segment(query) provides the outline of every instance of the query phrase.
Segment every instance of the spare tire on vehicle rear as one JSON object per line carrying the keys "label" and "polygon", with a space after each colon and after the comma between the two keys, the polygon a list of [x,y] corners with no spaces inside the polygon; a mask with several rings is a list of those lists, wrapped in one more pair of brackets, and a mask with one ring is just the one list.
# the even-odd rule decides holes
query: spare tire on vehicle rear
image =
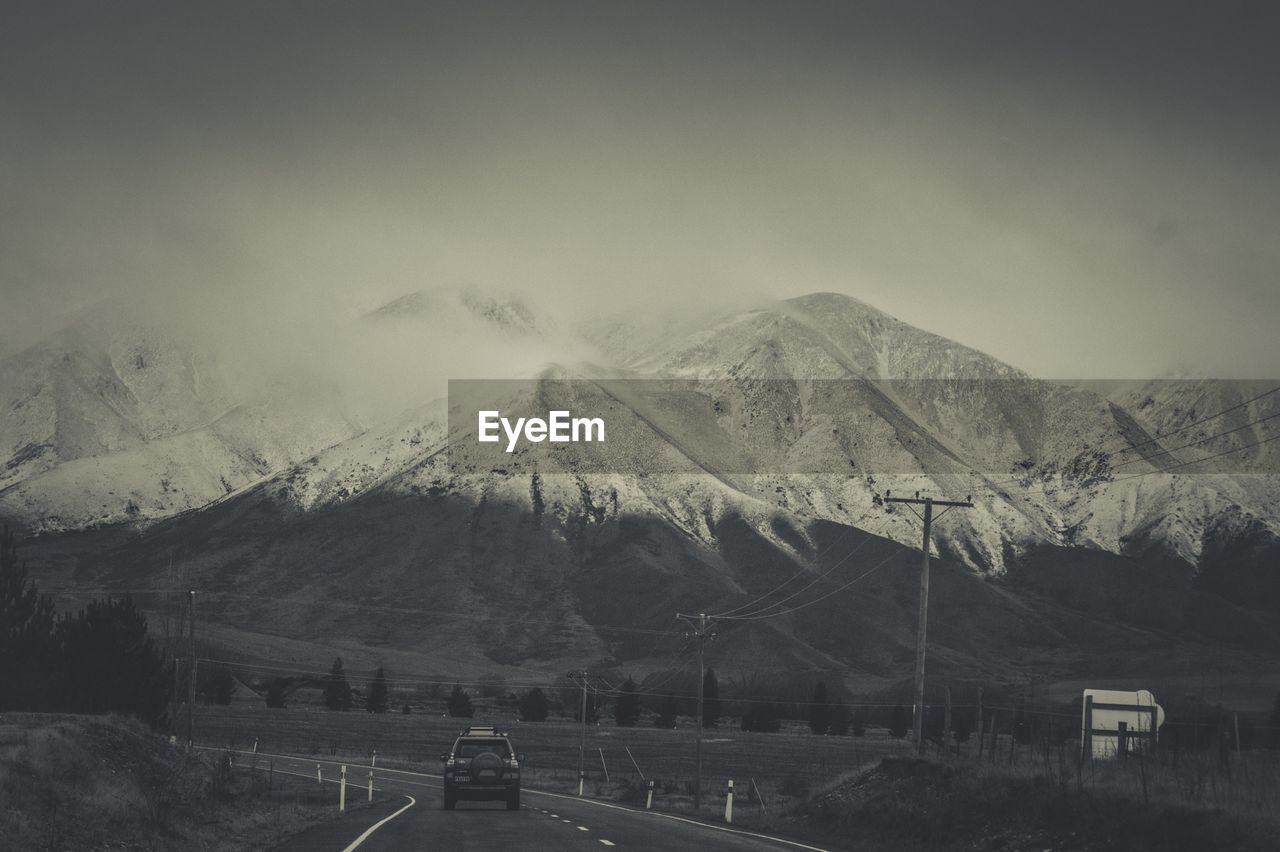
{"label": "spare tire on vehicle rear", "polygon": [[503,777],[504,763],[503,759],[493,752],[486,751],[479,754],[471,760],[470,771],[473,782],[482,783],[499,780]]}

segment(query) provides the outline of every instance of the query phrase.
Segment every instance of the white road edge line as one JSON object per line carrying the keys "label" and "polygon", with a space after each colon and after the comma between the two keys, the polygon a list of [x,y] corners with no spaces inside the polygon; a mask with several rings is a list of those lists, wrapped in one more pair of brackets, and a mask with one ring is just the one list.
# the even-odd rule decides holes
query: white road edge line
{"label": "white road edge line", "polygon": [[583,831],[585,832],[590,830],[585,826],[579,825],[578,825],[577,827],[579,831]]}
{"label": "white road edge line", "polygon": [[[813,852],[829,852],[829,850],[780,837],[721,826],[715,824],[650,810],[642,811],[597,800],[533,789],[525,787],[524,793],[545,796],[618,810],[634,814],[645,814],[657,818],[664,818],[727,833],[753,837]],[[259,752],[258,757],[276,757],[304,761],[337,764],[342,761],[315,758],[310,756],[279,754]],[[388,769],[383,771],[441,780],[442,776],[405,770],[396,770]],[[229,751],[242,754],[252,754],[246,750],[228,749],[196,745],[197,749],[216,751]],[[354,768],[372,768],[356,764]]]}
{"label": "white road edge line", "polygon": [[544,791],[539,791],[526,788],[525,792],[569,800],[639,815],[646,815],[656,818],[668,819],[721,832],[757,838],[813,852],[830,852],[830,850],[796,841],[771,835],[731,828],[710,823],[651,810],[643,811],[596,800]]}
{"label": "white road edge line", "polygon": [[358,847],[382,826],[400,815],[416,804],[416,800],[411,796],[406,796],[409,803],[393,813],[379,821],[370,827],[345,848],[342,852],[352,852]]}
{"label": "white road edge line", "polygon": [[611,847],[615,846],[614,842],[602,838],[598,841],[603,845]]}

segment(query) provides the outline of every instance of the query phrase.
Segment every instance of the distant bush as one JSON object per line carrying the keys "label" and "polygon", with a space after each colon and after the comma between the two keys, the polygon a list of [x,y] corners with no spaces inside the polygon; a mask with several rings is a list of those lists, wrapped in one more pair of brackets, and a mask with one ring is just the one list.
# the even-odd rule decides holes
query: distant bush
{"label": "distant bush", "polygon": [[456,718],[471,718],[475,711],[470,698],[466,692],[461,688],[460,684],[456,684],[446,701],[449,715]]}
{"label": "distant bush", "polygon": [[548,705],[545,693],[538,687],[532,687],[520,700],[520,715],[522,721],[541,722],[546,720],[548,716]]}

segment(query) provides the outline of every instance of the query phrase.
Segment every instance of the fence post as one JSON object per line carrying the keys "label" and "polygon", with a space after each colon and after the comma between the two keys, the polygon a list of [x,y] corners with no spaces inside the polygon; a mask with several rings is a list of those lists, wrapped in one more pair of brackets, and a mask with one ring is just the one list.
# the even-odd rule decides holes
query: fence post
{"label": "fence post", "polygon": [[734,782],[731,778],[728,782],[725,811],[725,819],[726,823],[732,823],[734,788]]}
{"label": "fence post", "polygon": [[340,769],[340,784],[339,807],[340,813],[345,813],[346,783],[347,769],[346,765],[342,765]]}
{"label": "fence post", "polygon": [[1093,696],[1089,695],[1084,698],[1083,725],[1081,748],[1081,760],[1092,757],[1093,751],[1092,735],[1093,723]]}
{"label": "fence post", "polygon": [[652,780],[647,781],[647,789],[646,802],[645,806],[646,810],[651,809],[654,791],[654,786],[655,782]]}
{"label": "fence post", "polygon": [[977,699],[976,722],[975,726],[978,739],[978,758],[981,759],[983,752],[983,744],[984,715],[983,686],[977,687]]}
{"label": "fence post", "polygon": [[1121,720],[1118,724],[1118,740],[1117,749],[1122,760],[1127,760],[1128,746],[1128,739],[1127,722]]}

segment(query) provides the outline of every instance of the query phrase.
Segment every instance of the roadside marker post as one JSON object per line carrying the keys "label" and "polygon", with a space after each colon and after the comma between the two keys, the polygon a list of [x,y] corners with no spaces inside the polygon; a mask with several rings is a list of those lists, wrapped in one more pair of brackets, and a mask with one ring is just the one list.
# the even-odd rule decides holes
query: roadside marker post
{"label": "roadside marker post", "polygon": [[258,748],[259,738],[255,736],[254,741],[252,752],[255,754],[258,752]]}
{"label": "roadside marker post", "polygon": [[318,762],[316,765],[316,773],[317,781],[318,785],[322,785],[321,765]]}
{"label": "roadside marker post", "polygon": [[371,767],[376,767],[377,751],[376,749],[372,751]]}
{"label": "roadside marker post", "polygon": [[725,810],[725,822],[731,824],[732,822],[734,790],[734,782],[731,778],[728,782]]}
{"label": "roadside marker post", "polygon": [[371,768],[368,774],[368,802],[372,802],[373,798],[373,791],[374,787],[373,778],[374,774],[372,768]]}
{"label": "roadside marker post", "polygon": [[648,810],[652,808],[652,804],[654,789],[654,781],[650,779],[647,783],[647,791],[645,808]]}
{"label": "roadside marker post", "polygon": [[346,783],[347,769],[346,765],[342,765],[340,769],[339,800],[339,809],[340,813],[345,813]]}
{"label": "roadside marker post", "polygon": [[629,747],[623,747],[634,766],[642,781],[643,782],[647,780],[643,772],[640,768],[634,757],[630,751]]}

